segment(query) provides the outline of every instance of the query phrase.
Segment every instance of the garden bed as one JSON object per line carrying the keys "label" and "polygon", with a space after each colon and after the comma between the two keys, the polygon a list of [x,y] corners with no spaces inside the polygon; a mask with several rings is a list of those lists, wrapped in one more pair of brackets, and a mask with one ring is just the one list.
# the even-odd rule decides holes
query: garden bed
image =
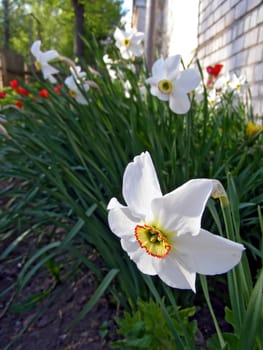
{"label": "garden bed", "polygon": [[[108,344],[112,340],[116,339],[116,326],[114,320],[117,312],[116,307],[109,299],[109,295],[103,296],[92,310],[79,322],[72,328],[68,329],[70,324],[79,313],[92,295],[96,286],[96,280],[89,271],[84,275],[76,276],[75,280],[69,283],[64,282],[58,285],[49,297],[28,312],[16,313],[8,310],[4,311],[9,302],[12,297],[11,292],[0,300],[0,313],[3,313],[0,323],[0,329],[1,349],[22,350],[45,350],[50,349],[81,350],[88,349],[92,350],[101,349],[105,350],[110,348]],[[49,288],[53,282],[45,273],[41,273],[30,282],[19,297],[19,300],[23,300],[30,295],[38,293]],[[16,279],[19,269],[18,265],[10,266],[2,265],[0,276],[0,282],[2,290],[12,283]],[[10,342],[12,342],[12,346],[6,347]]]}

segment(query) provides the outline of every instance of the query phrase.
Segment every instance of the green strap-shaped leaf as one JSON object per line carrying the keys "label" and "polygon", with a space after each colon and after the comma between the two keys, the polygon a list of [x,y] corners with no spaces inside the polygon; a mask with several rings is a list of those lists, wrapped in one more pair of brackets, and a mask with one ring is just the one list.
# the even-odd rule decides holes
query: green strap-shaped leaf
{"label": "green strap-shaped leaf", "polygon": [[[263,268],[262,268],[257,281],[251,295],[246,312],[243,324],[240,333],[240,342],[241,346],[240,350],[254,349],[256,343],[256,339],[258,327],[258,324],[260,320],[260,316],[262,311],[261,308],[263,304]],[[259,335],[262,336],[262,334]],[[261,341],[263,344],[262,340]]]}

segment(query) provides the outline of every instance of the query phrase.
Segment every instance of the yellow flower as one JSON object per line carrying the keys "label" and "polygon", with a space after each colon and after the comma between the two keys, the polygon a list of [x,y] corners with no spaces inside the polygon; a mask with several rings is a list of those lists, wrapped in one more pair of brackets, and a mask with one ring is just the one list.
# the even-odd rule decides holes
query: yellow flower
{"label": "yellow flower", "polygon": [[258,133],[262,132],[263,130],[263,126],[261,125],[257,125],[250,121],[250,122],[247,123],[246,130],[246,134],[247,138],[251,138],[252,137]]}

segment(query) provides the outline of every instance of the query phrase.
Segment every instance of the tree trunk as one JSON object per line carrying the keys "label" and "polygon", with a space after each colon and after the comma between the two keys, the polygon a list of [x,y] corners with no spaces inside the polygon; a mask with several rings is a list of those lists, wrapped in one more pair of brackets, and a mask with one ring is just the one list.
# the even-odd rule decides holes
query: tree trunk
{"label": "tree trunk", "polygon": [[2,0],[4,17],[3,26],[3,41],[2,46],[4,49],[8,49],[9,45],[10,32],[9,29],[9,0]]}
{"label": "tree trunk", "polygon": [[145,49],[146,63],[148,70],[151,70],[153,63],[155,59],[156,46],[157,26],[157,0],[147,0],[146,9],[146,15],[145,32],[145,36],[144,45]]}
{"label": "tree trunk", "polygon": [[85,9],[84,4],[83,2],[82,4],[80,0],[72,0],[72,4],[74,9],[74,55],[80,59],[84,57],[84,47],[85,49],[84,43],[81,37],[84,37],[85,32],[84,23],[84,15]]}

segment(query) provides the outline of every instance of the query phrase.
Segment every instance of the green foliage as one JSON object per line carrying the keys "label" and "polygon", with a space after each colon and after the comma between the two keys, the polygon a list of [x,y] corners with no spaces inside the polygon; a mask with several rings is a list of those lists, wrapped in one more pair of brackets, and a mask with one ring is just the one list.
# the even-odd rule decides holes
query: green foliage
{"label": "green foliage", "polygon": [[[231,308],[225,307],[225,318],[228,323],[232,325],[233,329],[233,333],[229,334],[220,334],[220,330],[217,331],[218,339],[212,337],[208,342],[208,348],[212,350],[218,348],[220,342],[220,348],[225,349],[248,349],[259,350],[263,349],[262,335],[260,330],[260,325],[263,321],[262,314],[263,296],[262,292],[263,280],[263,272],[262,261],[257,270],[253,271],[249,265],[246,255],[243,255],[242,260],[238,267],[229,272],[228,277],[228,284]],[[235,184],[231,175],[228,175],[228,187],[229,205],[221,203],[224,219],[226,235],[229,238],[236,241],[241,241],[240,233],[239,205]],[[260,227],[260,233],[262,238],[263,231],[261,210],[258,211]],[[259,253],[260,257],[263,257],[262,244]]]}
{"label": "green foliage", "polygon": [[[139,299],[137,303],[137,309],[130,313],[125,311],[123,316],[116,319],[118,326],[118,333],[125,338],[119,341],[113,342],[111,345],[112,348],[117,348],[131,350],[136,349],[148,349],[159,350],[163,349],[172,350],[177,350],[174,340],[161,309],[159,305],[152,300],[146,302]],[[183,328],[187,328],[191,337],[189,340],[191,345],[191,349],[195,349],[194,342],[195,336],[197,329],[196,321],[190,321],[189,318],[193,316],[195,312],[195,308],[190,308],[179,310],[179,320],[177,320],[174,314],[174,310],[170,307],[166,307],[168,312],[173,321],[174,326],[180,336],[184,333]]]}
{"label": "green foliage", "polygon": [[[123,252],[119,241],[109,230],[107,216],[107,205],[110,198],[115,197],[122,201],[122,178],[125,167],[134,156],[145,150],[150,152],[158,173],[163,193],[167,193],[191,178],[218,178],[227,190],[231,205],[219,212],[218,202],[210,200],[201,226],[230,239],[246,244],[247,250],[240,265],[227,275],[228,295],[226,303],[230,311],[226,315],[234,327],[233,335],[222,333],[218,327],[216,337],[208,341],[211,349],[242,344],[248,348],[261,347],[258,324],[262,324],[262,292],[260,288],[262,281],[262,175],[263,169],[262,136],[259,132],[251,138],[246,137],[247,111],[245,104],[233,105],[231,96],[223,95],[222,104],[214,108],[209,107],[206,97],[202,103],[198,103],[192,94],[192,108],[185,116],[173,114],[166,103],[157,99],[146,88],[146,94],[142,94],[140,90],[149,74],[145,69],[142,61],[135,62],[134,70],[121,61],[116,50],[112,55],[118,60],[111,66],[118,74],[118,79],[112,80],[102,59],[102,53],[96,41],[89,40],[87,50],[93,53],[97,72],[88,71],[88,80],[95,82],[98,87],[82,93],[90,104],[81,106],[69,95],[66,87],[62,85],[59,96],[50,83],[41,81],[25,86],[30,92],[29,96],[19,96],[25,107],[20,110],[12,108],[3,110],[8,122],[5,126],[11,138],[1,138],[0,159],[1,168],[0,180],[4,185],[0,192],[6,199],[5,207],[0,214],[0,241],[3,246],[0,257],[1,263],[9,263],[19,247],[25,244],[27,248],[26,253],[18,257],[23,263],[16,282],[9,286],[18,295],[35,275],[44,270],[51,273],[56,282],[65,281],[77,271],[91,270],[98,280],[98,288],[84,308],[78,320],[90,310],[108,287],[113,296],[127,311],[123,320],[119,320],[120,333],[125,337],[124,346],[146,348],[156,340],[159,347],[184,349],[193,347],[197,323],[189,321],[193,308],[178,310],[177,302],[180,298],[180,305],[192,305],[194,296],[181,291],[173,292],[162,283],[142,274]],[[212,315],[213,310],[209,297],[209,290],[205,278],[201,278],[201,285]],[[48,99],[41,98],[38,91],[43,88],[48,89]],[[63,84],[64,76],[69,74],[67,66],[59,77],[59,83]],[[165,305],[161,296],[164,292],[171,306]],[[124,91],[127,79],[130,83],[130,91]],[[156,301],[144,302],[153,296]],[[32,295],[34,302],[41,299]],[[60,260],[67,270],[61,269]],[[99,266],[94,258],[94,254],[99,260]],[[140,301],[136,310],[138,296]],[[32,304],[31,300],[24,305]]]}

